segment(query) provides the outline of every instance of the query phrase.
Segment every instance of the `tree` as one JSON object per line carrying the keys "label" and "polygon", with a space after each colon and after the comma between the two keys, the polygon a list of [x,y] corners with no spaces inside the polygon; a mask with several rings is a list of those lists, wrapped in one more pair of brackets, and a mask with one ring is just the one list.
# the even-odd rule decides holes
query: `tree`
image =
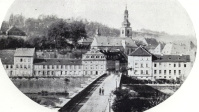
{"label": "tree", "polygon": [[67,39],[68,39],[70,35],[70,31],[69,24],[63,20],[59,20],[61,21],[58,21],[54,23],[49,27],[48,32],[48,41],[53,44],[54,44],[54,47],[52,48],[59,48],[64,47],[66,47],[64,46],[68,44]]}
{"label": "tree", "polygon": [[71,23],[70,26],[70,35],[69,39],[70,37],[75,45],[76,45],[78,40],[80,40],[82,37],[87,38],[87,32],[86,34],[85,24],[81,21],[75,21]]}
{"label": "tree", "polygon": [[2,23],[1,30],[4,35],[9,28],[9,26],[8,22],[4,21]]}

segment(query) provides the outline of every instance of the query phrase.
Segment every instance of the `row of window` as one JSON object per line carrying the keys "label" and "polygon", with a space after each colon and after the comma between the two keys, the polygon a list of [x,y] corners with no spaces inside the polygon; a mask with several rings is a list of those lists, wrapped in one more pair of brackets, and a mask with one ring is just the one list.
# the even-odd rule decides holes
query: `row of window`
{"label": "row of window", "polygon": [[[181,67],[182,66],[186,67],[188,65],[184,64],[178,63],[180,64],[172,64],[174,65],[170,64],[169,63],[169,67],[178,67],[176,66]],[[155,62],[154,67],[157,67],[158,64],[156,63]],[[159,62],[159,67],[162,66],[161,62],[160,64]],[[168,64],[164,64],[164,67],[168,66],[166,65]]]}
{"label": "row of window", "polygon": [[140,68],[138,67],[144,68],[145,67],[149,67],[149,64],[146,64],[140,63],[140,65],[137,63],[135,63],[135,68]]}
{"label": "row of window", "polygon": [[[158,70],[154,70],[154,74],[163,74],[166,75],[167,74],[167,70],[159,70],[159,73]],[[173,70],[173,74],[176,75],[177,74],[177,70]],[[169,72],[170,76],[172,74],[172,70],[169,70],[168,74]],[[178,70],[178,74],[180,75],[181,74],[181,70]],[[162,73],[162,72],[163,72],[164,73]]]}
{"label": "row of window", "polygon": [[31,59],[21,58],[20,59],[16,59],[16,62],[19,62],[17,61],[22,62],[31,62]]}
{"label": "row of window", "polygon": [[83,71],[61,71],[57,72],[53,71],[34,71],[34,74],[37,75],[54,75],[58,74],[61,75],[65,75],[69,74],[78,73],[78,74],[82,72]]}
{"label": "row of window", "polygon": [[30,69],[31,67],[31,65],[18,65],[17,63],[16,68],[25,69]]}
{"label": "row of window", "polygon": [[148,75],[149,73],[149,71],[147,70],[142,70],[138,71],[140,70],[135,70],[135,74],[144,74]]}
{"label": "row of window", "polygon": [[105,56],[92,56],[94,55],[91,56],[87,55],[86,58],[105,58]]}
{"label": "row of window", "polygon": [[35,69],[39,68],[42,69],[68,69],[66,68],[71,69],[81,69],[81,65],[35,65]]}
{"label": "row of window", "polygon": [[89,64],[89,63],[92,64],[103,64],[107,62],[105,61],[83,61],[84,63]]}
{"label": "row of window", "polygon": [[97,65],[95,66],[89,66],[91,67],[87,66],[89,67],[85,66],[85,69],[104,69],[104,66],[102,64],[101,67]]}

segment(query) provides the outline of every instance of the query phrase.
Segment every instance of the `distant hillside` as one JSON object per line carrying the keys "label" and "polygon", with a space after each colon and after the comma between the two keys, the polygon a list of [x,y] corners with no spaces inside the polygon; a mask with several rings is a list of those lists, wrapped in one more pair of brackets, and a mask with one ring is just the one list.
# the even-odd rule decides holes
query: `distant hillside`
{"label": "distant hillside", "polygon": [[[5,34],[5,32],[9,27],[10,25],[14,25],[22,30],[27,34],[30,39],[32,38],[39,37],[45,37],[49,36],[47,34],[50,26],[54,23],[58,21],[63,19],[57,17],[53,15],[40,15],[37,19],[33,18],[26,18],[21,15],[11,15],[10,20],[8,21],[4,21],[1,27],[0,35],[1,34]],[[190,36],[172,35],[162,32],[154,31],[146,29],[140,29],[142,30],[132,32],[132,37],[133,39],[140,38],[155,38],[157,41],[166,43],[168,42],[179,41],[192,41],[196,46],[196,39],[194,36]],[[97,22],[93,22],[91,21],[89,22],[85,19],[75,18],[68,18],[70,19],[65,19],[64,21],[70,22],[79,21],[83,21],[83,22],[85,25],[85,29],[88,37],[94,37],[96,33],[96,29],[98,28],[99,29],[102,36],[108,36],[115,37],[119,37],[120,33],[120,29],[118,29],[112,28]]]}

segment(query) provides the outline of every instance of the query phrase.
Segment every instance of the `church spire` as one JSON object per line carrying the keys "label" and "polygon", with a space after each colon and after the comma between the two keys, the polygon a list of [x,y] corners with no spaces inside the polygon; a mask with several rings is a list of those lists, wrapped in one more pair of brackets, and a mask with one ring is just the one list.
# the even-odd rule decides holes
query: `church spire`
{"label": "church spire", "polygon": [[128,27],[130,27],[130,23],[128,19],[129,14],[128,13],[127,4],[126,7],[124,14],[124,20],[122,25]]}
{"label": "church spire", "polygon": [[122,23],[122,27],[120,32],[120,36],[123,37],[131,37],[132,35],[132,28],[129,26],[131,25],[129,21],[129,16],[127,7],[127,3],[125,8],[124,15],[124,19]]}

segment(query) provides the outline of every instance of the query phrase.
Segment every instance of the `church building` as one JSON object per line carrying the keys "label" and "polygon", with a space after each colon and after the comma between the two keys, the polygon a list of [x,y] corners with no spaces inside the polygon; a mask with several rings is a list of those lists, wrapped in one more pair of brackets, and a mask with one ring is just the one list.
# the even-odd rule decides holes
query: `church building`
{"label": "church building", "polygon": [[96,36],[95,36],[93,41],[91,45],[91,49],[92,48],[103,50],[110,51],[114,51],[116,50],[121,51],[125,53],[127,55],[133,51],[137,48],[137,46],[135,42],[132,38],[132,28],[129,26],[131,25],[128,19],[129,16],[127,8],[126,9],[124,12],[124,21],[122,22],[122,26],[120,30],[120,37],[113,37],[101,36],[99,30],[100,29],[97,29]]}

